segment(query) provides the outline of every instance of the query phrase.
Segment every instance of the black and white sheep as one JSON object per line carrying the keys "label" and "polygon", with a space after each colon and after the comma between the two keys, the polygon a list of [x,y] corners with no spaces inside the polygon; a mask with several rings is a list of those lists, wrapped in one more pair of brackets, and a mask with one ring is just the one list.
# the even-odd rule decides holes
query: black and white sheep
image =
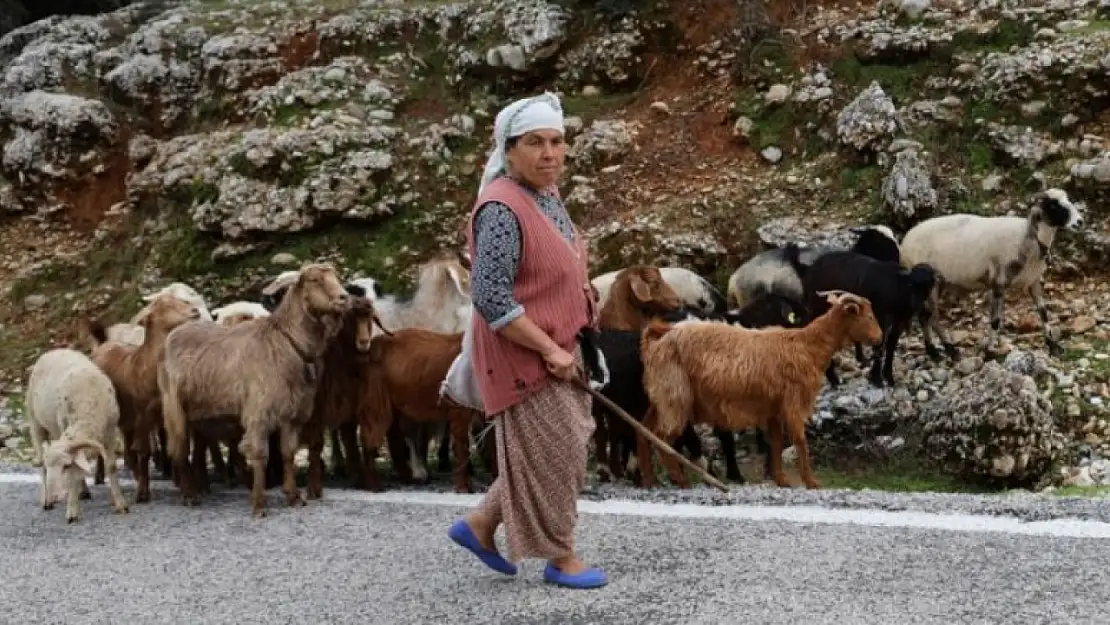
{"label": "black and white sheep", "polygon": [[[729,278],[727,289],[728,304],[738,309],[762,294],[773,293],[786,297],[799,304],[803,301],[801,281],[790,259],[787,245],[760,252],[740,266]],[[899,245],[893,232],[885,225],[864,225],[848,229],[857,238],[849,250],[875,259],[899,262]],[[811,266],[820,256],[840,248],[827,246],[797,246],[798,260],[803,266]]]}
{"label": "black and white sheep", "polygon": [[[905,270],[898,262],[876,260],[853,251],[835,251],[824,254],[808,267],[795,267],[802,275],[803,291],[805,295],[805,317],[806,323],[824,314],[831,307],[826,297],[818,294],[830,291],[845,291],[868,299],[883,334],[883,343],[874,349],[869,379],[873,385],[882,386],[884,380],[893,386],[893,357],[901,334],[908,330],[914,317],[923,309],[936,283],[936,272],[927,264],[922,263]],[[839,384],[834,362],[830,361],[825,375],[831,386]],[[861,353],[857,343],[857,357]]]}
{"label": "black and white sheep", "polygon": [[988,349],[995,345],[1001,325],[1004,293],[1012,289],[1028,290],[1041,321],[1043,335],[1050,352],[1055,355],[1062,353],[1057,334],[1050,324],[1043,291],[1043,280],[1051,246],[1060,228],[1079,233],[1085,224],[1082,212],[1060,188],[1050,188],[1036,195],[1027,216],[1002,216],[986,217],[969,214],[953,214],[924,220],[909,230],[901,242],[902,266],[927,263],[936,269],[941,280],[926,309],[920,313],[924,341],[930,356],[937,360],[940,354],[932,344],[931,331],[937,331],[948,356],[955,360],[958,353],[947,334],[936,322],[936,303],[941,291],[953,287],[968,292],[991,291],[990,331]]}
{"label": "black and white sheep", "polygon": [[[660,274],[663,279],[683,301],[686,308],[704,315],[723,314],[726,310],[726,301],[717,288],[705,278],[690,270],[680,267],[659,267]],[[611,288],[619,271],[612,271],[593,278],[591,282],[598,294],[598,310],[602,308],[607,300]]]}

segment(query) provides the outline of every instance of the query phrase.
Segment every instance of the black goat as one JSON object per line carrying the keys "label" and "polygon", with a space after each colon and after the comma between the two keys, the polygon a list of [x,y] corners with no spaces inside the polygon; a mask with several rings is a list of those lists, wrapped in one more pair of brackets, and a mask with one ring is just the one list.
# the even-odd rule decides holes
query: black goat
{"label": "black goat", "polygon": [[[906,270],[896,262],[881,261],[850,251],[837,251],[824,254],[805,270],[802,277],[806,323],[826,312],[829,307],[827,300],[817,295],[817,291],[843,290],[868,299],[883,332],[883,342],[873,353],[869,379],[874,386],[882,386],[884,381],[893,386],[893,358],[900,335],[908,329],[913,319],[925,304],[936,282],[936,273],[931,266],[923,263]],[[840,383],[834,365],[831,361],[825,376],[834,387]]]}

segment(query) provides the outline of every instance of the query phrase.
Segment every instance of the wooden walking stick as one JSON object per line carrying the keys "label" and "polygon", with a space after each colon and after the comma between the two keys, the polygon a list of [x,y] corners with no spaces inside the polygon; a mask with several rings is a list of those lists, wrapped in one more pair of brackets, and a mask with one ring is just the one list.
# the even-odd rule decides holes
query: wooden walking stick
{"label": "wooden walking stick", "polygon": [[663,453],[667,454],[678,460],[681,464],[696,473],[706,482],[723,492],[729,492],[729,488],[711,475],[704,469],[691,461],[656,436],[646,427],[622,409],[618,405],[598,391],[589,386],[588,381],[581,376],[577,375],[573,378],[575,383],[584,389],[594,398],[599,401],[607,408],[625,421]]}

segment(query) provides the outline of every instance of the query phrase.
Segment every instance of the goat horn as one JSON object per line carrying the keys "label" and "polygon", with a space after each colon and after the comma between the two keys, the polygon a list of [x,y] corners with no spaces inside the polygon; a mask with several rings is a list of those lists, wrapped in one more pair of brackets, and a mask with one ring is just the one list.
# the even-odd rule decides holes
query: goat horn
{"label": "goat horn", "polygon": [[835,303],[841,299],[848,294],[846,291],[840,290],[832,290],[830,291],[817,291],[816,294],[821,297],[826,297],[830,303]]}
{"label": "goat horn", "polygon": [[100,455],[106,459],[106,451],[102,445],[97,441],[86,439],[80,439],[78,440],[70,441],[64,448],[67,454],[72,454],[83,447],[90,447]]}
{"label": "goat horn", "polygon": [[375,323],[382,331],[386,336],[393,336],[393,333],[386,328],[380,320],[379,316],[375,313],[373,316],[373,320]]}

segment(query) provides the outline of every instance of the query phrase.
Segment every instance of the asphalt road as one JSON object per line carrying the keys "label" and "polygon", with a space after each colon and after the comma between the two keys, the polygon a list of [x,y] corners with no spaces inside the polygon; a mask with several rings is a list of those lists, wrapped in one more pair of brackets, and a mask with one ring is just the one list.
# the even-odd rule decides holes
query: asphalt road
{"label": "asphalt road", "polygon": [[[1110,580],[1110,525],[1099,521],[1026,523],[1011,517],[924,517],[918,513],[744,505],[706,506],[583,501],[579,535],[581,554],[607,569],[612,583],[599,591],[560,589],[542,583],[542,561],[526,561],[515,580],[491,572],[446,538],[447,525],[467,506],[448,495],[393,492],[380,496],[339,489],[325,490],[325,500],[297,509],[284,508],[277,490],[269,492],[270,516],[252,520],[246,491],[215,491],[196,509],[184,509],[167,482],[154,481],[154,502],[133,506],[130,515],[111,515],[105,486],[92,486],[93,500],[83,501],[81,522],[67,526],[62,505],[47,513],[37,508],[37,484],[5,475],[0,484],[0,623],[164,623],[215,624],[294,623],[470,624],[611,623],[753,624],[1038,623],[1105,622],[1110,606],[1105,590]],[[927,528],[928,524],[978,528],[974,531]],[[1085,533],[1096,537],[1052,536],[1053,532]],[[130,498],[134,487],[124,482],[124,492]],[[421,497],[440,501],[411,503]]]}

